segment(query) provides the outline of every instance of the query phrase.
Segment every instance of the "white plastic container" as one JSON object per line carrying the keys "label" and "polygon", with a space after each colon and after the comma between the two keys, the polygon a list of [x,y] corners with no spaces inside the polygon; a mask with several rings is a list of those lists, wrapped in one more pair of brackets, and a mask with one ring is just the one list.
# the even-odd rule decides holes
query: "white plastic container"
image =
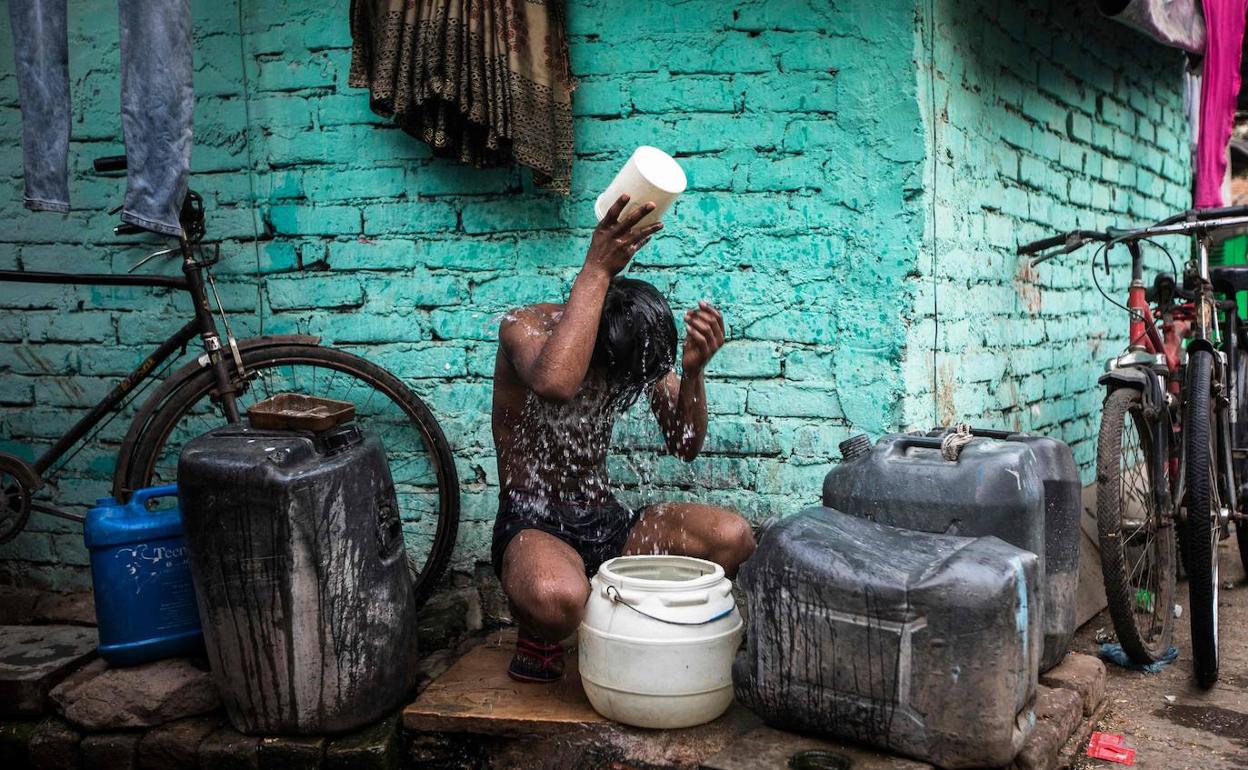
{"label": "white plastic container", "polygon": [[579,635],[579,669],[585,691],[594,709],[609,719],[629,725],[650,728],[681,728],[709,722],[724,713],[733,701],[732,662],[741,640],[744,625],[732,595],[732,584],[719,565],[704,560],[680,556],[624,556],[605,561],[591,582],[591,593]]}
{"label": "white plastic container", "polygon": [[643,227],[660,219],[687,186],[687,178],[682,168],[671,156],[659,149],[651,146],[639,146],[607,188],[595,201],[595,213],[598,220],[602,219],[621,194],[628,194],[631,200],[623,211],[627,212],[647,202],[655,202],[656,208],[638,223],[637,227]]}

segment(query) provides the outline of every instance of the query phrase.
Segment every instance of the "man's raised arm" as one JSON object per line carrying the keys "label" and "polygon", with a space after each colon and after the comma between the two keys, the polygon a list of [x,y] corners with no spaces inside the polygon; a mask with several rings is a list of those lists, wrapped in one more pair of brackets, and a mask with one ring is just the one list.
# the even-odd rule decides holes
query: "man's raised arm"
{"label": "man's raised arm", "polygon": [[500,344],[503,352],[526,385],[542,399],[565,403],[576,394],[588,371],[596,339],[603,302],[611,278],[624,269],[633,256],[663,226],[658,222],[633,232],[638,222],[655,208],[653,203],[643,204],[621,219],[620,215],[628,202],[628,195],[619,198],[596,227],[582,268],[574,282],[567,302],[559,316],[543,314],[534,307],[525,308],[508,315],[500,327]]}
{"label": "man's raised arm", "polygon": [[692,461],[699,453],[705,438],[708,422],[704,375],[705,367],[726,340],[722,316],[717,309],[703,300],[696,309],[685,313],[686,337],[682,354],[682,375],[678,378],[673,371],[658,382],[651,394],[651,408],[660,426],[668,451],[686,461]]}

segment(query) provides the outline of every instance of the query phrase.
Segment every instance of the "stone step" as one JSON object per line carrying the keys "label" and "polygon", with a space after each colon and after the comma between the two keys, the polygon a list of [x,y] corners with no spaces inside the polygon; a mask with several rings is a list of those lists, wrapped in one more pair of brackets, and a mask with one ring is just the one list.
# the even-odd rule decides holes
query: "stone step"
{"label": "stone step", "polygon": [[0,627],[0,716],[38,716],[45,712],[49,692],[68,675],[95,655],[97,636],[94,628],[62,625],[12,625]]}

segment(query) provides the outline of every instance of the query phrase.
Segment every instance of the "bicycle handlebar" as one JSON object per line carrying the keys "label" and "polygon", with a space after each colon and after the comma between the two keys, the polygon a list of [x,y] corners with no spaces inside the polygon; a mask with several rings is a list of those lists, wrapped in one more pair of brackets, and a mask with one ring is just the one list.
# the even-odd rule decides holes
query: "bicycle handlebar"
{"label": "bicycle handlebar", "polygon": [[1135,241],[1161,235],[1185,235],[1199,231],[1238,226],[1248,226],[1248,205],[1190,210],[1167,218],[1147,227],[1134,229],[1123,229],[1111,227],[1103,231],[1075,230],[1017,246],[1016,253],[1020,255],[1030,255],[1059,246],[1063,248],[1034,261],[1038,263],[1058,255],[1072,252],[1092,241],[1114,244],[1123,241]]}
{"label": "bicycle handlebar", "polygon": [[1036,264],[1058,255],[1073,252],[1090,241],[1107,241],[1113,237],[1112,233],[1086,230],[1075,230],[1019,246],[1016,253],[1023,255],[1030,255],[1042,251],[1046,251],[1057,246],[1063,246],[1060,250],[1036,260]]}
{"label": "bicycle handlebar", "polygon": [[1187,220],[1202,221],[1226,217],[1243,216],[1248,215],[1248,206],[1242,205],[1190,210],[1173,215],[1156,223],[1154,227],[1170,225]]}
{"label": "bicycle handlebar", "polygon": [[1030,255],[1040,251],[1044,251],[1067,242],[1068,234],[1061,234],[1026,244],[1017,247],[1017,253],[1021,255]]}

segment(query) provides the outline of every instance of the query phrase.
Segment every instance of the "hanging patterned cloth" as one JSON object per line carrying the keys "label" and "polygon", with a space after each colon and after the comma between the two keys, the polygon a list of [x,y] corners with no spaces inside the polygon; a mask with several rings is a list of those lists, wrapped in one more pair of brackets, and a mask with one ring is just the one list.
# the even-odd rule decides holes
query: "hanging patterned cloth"
{"label": "hanging patterned cloth", "polygon": [[351,0],[352,58],[349,85],[370,90],[372,110],[394,120],[404,131],[432,146],[434,153],[480,167],[508,166],[515,162],[533,168],[535,183],[566,194],[569,190],[572,153],[571,94],[576,84],[571,76],[561,0]]}

